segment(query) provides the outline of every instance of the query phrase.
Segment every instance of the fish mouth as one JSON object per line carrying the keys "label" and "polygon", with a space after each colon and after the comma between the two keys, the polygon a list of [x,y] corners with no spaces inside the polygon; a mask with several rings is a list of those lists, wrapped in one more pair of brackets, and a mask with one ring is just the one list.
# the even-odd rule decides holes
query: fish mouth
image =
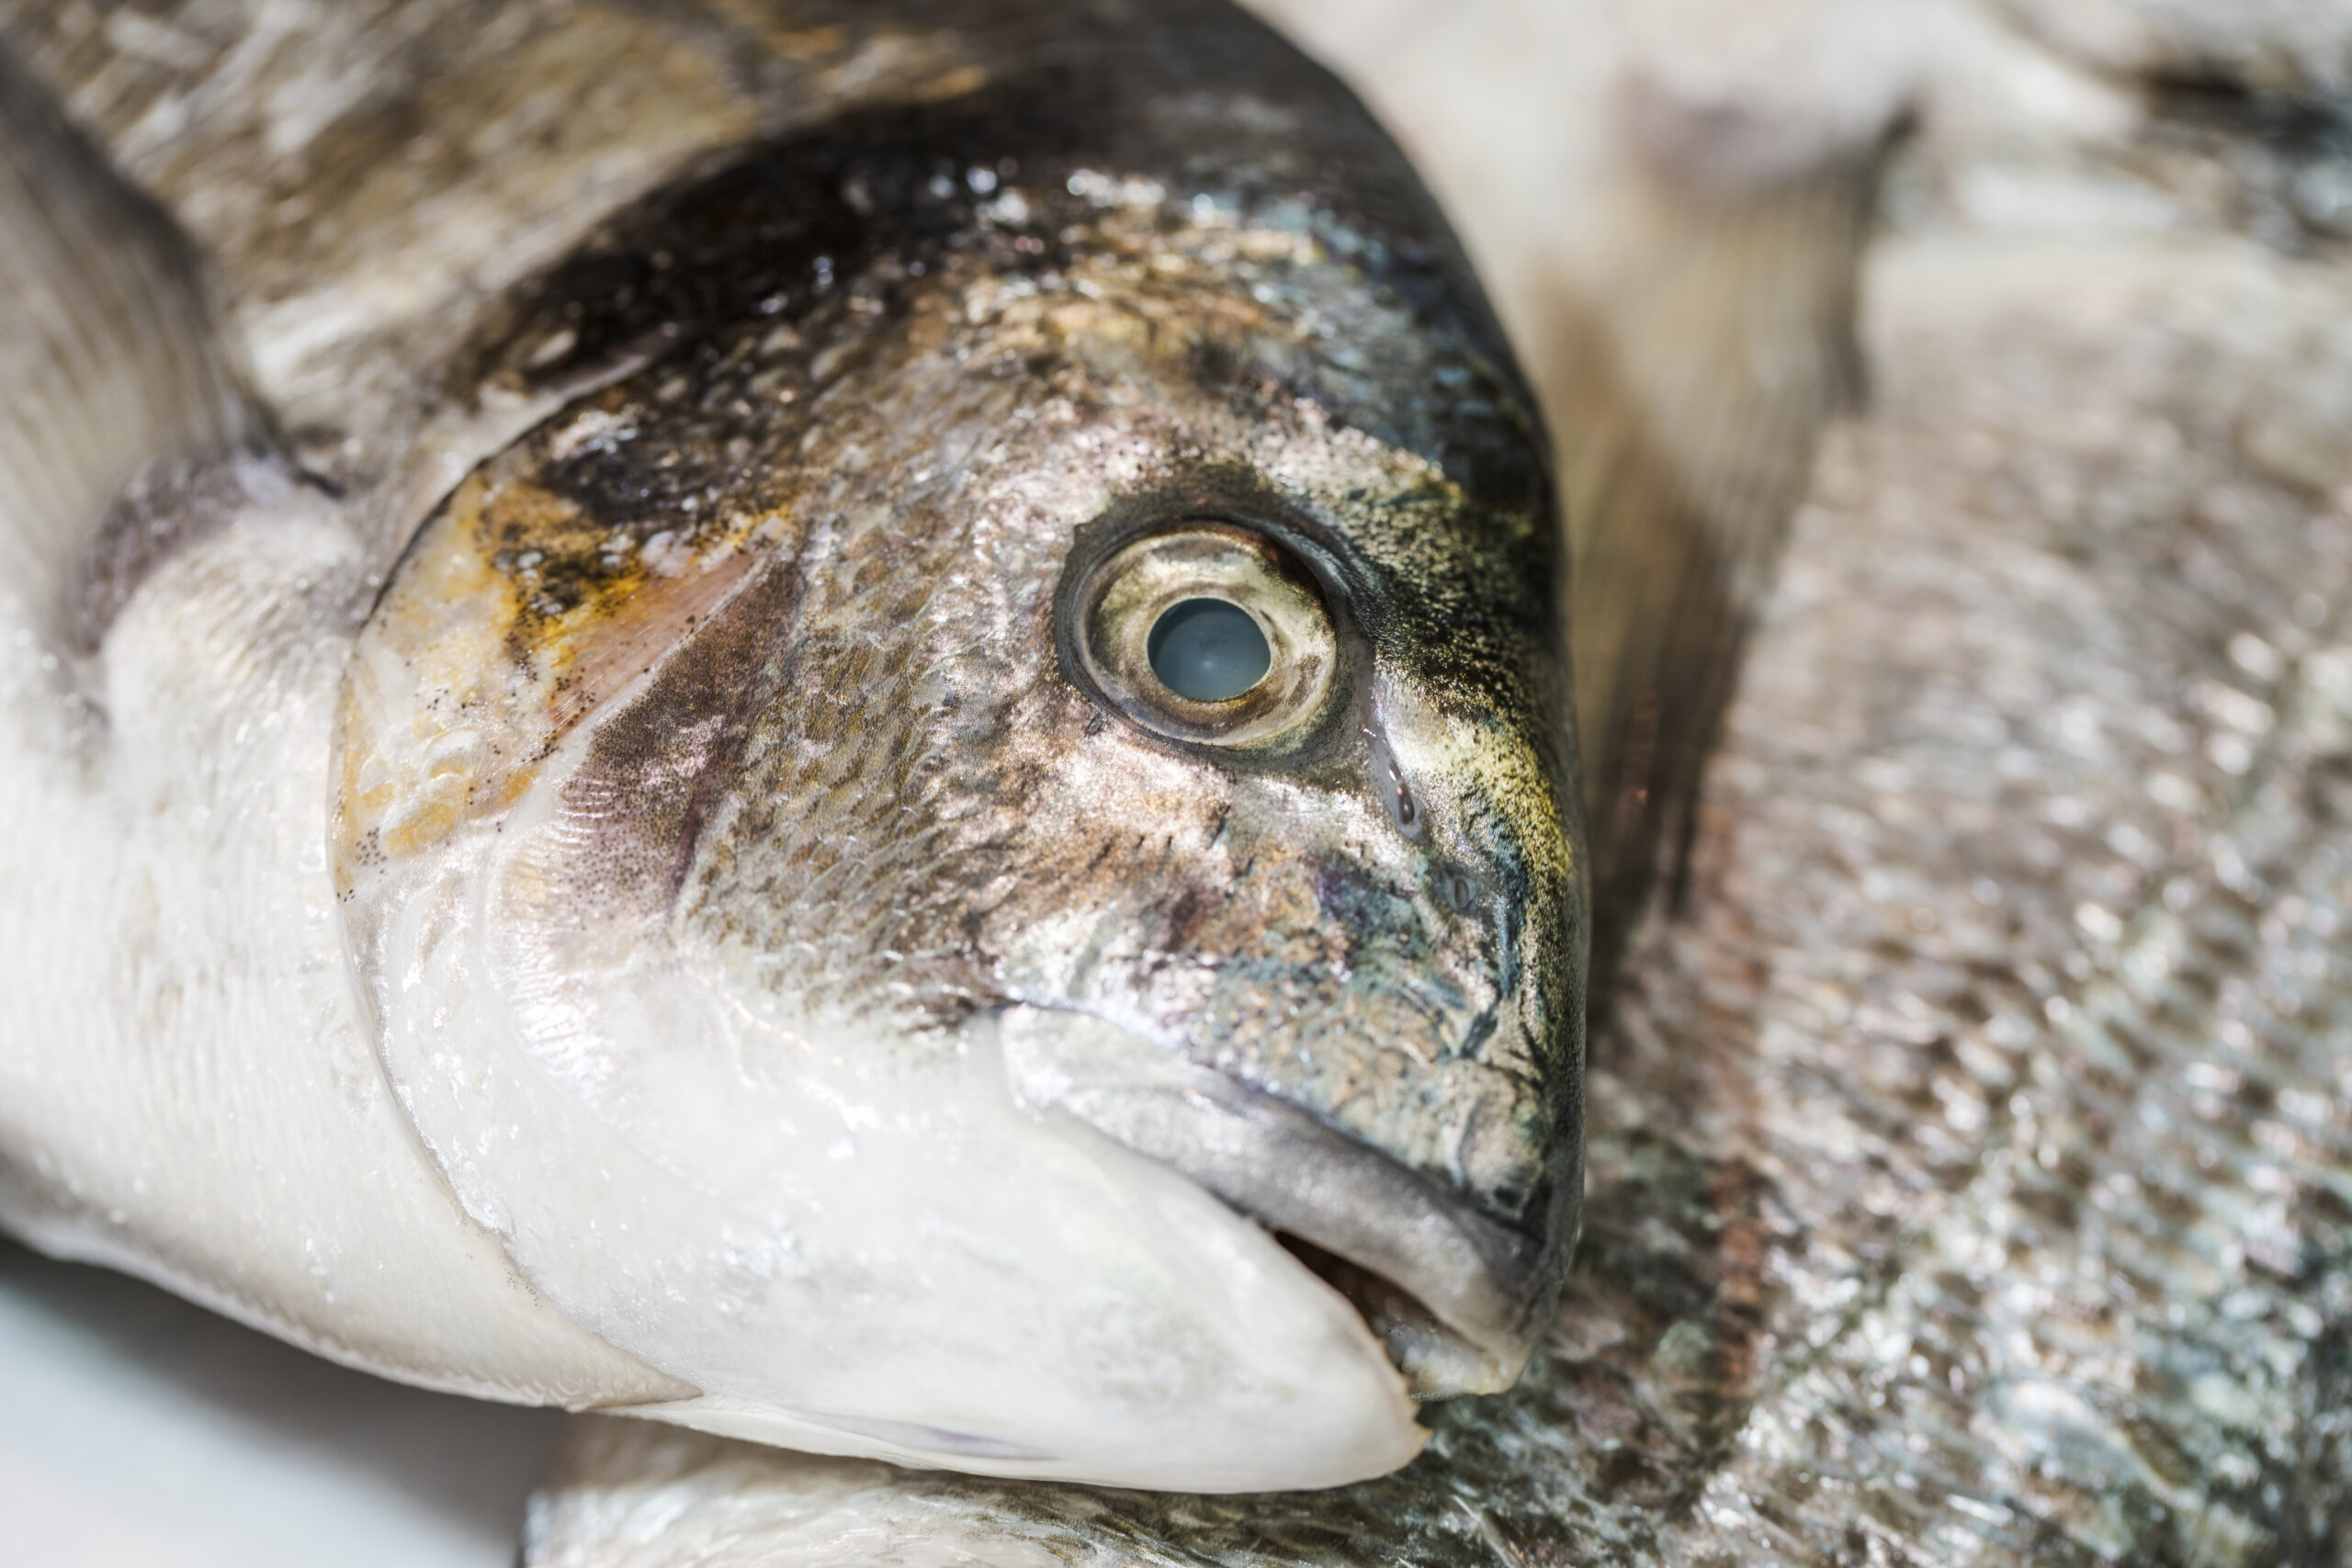
{"label": "fish mouth", "polygon": [[1385,1347],[1415,1399],[1429,1401],[1503,1391],[1516,1382],[1550,1321],[1561,1284],[1558,1248],[1485,1213],[1381,1151],[1286,1101],[1175,1055],[1107,1020],[1063,1010],[1013,1007],[1002,1015],[1001,1038],[1015,1095],[1032,1107],[1059,1109],[1126,1146],[1178,1172],[1272,1232],[1291,1255],[1349,1302]]}

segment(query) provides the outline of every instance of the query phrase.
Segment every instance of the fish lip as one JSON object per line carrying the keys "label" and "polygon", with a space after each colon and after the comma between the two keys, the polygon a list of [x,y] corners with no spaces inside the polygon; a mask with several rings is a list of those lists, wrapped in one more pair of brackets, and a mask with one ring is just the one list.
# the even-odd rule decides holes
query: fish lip
{"label": "fish lip", "polygon": [[1300,1264],[1346,1297],[1383,1342],[1418,1400],[1498,1392],[1513,1385],[1549,1325],[1561,1288],[1566,1251],[1556,1237],[1532,1235],[1498,1220],[1369,1144],[1283,1100],[1164,1050],[1115,1023],[1066,1009],[1016,1007],[1001,1021],[1008,1068],[1017,1097],[1035,1107],[1058,1109],[1191,1180],[1275,1234]]}

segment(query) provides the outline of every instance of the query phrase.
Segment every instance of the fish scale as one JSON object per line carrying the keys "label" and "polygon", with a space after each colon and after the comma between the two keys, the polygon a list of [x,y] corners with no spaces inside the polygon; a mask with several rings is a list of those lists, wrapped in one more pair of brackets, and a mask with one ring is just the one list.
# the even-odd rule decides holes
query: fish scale
{"label": "fish scale", "polygon": [[[2233,636],[2257,626],[2276,637],[2294,598],[2343,573],[2295,547],[2341,524],[2257,472],[2178,402],[2178,362],[2204,350],[2188,272],[2148,314],[2179,335],[2175,357],[2079,339],[2052,350],[2031,307],[2007,306],[2038,333],[2030,346],[2003,333],[2001,306],[1940,342],[1906,333],[1883,344],[1888,412],[1833,448],[1792,558],[1778,636],[1761,639],[1721,770],[1722,896],[1752,912],[1690,979],[1702,986],[1761,969],[1770,988],[1714,1018],[1760,1011],[1738,1096],[1777,1217],[1762,1336],[1787,1348],[1740,1421],[1739,1450],[1694,1501],[1768,1540],[1799,1562],[1844,1529],[1872,1550],[2189,1562],[2249,1560],[2310,1540],[2304,1510],[2340,1511],[2341,1488],[2223,1480],[2307,1450],[2295,1407],[2318,1391],[2299,1368],[2320,1335],[2298,1309],[2339,1292],[2347,1233],[2323,1219],[2261,1261],[2245,1221],[2285,1210],[2241,1186],[2251,1134],[2194,1115],[2181,1079],[2199,1061],[2230,1061],[2233,1016],[2289,954],[2283,931],[2253,942],[2226,874],[2255,829],[2324,908],[2341,896],[2343,824],[2328,751],[2282,730],[2266,764],[2237,777],[2188,751],[2206,811],[2166,813],[2144,787],[2202,729],[2192,695]],[[2180,424],[2199,480],[2255,498],[2198,580],[2172,572],[2173,518],[2128,520],[2089,542],[2075,507],[1991,513],[1968,504],[1984,477],[1951,459],[1970,424],[2009,428],[2000,478],[2064,471],[2095,513],[2103,481],[2132,488],[2107,440],[2075,440],[2060,410],[2001,407],[2021,383],[2015,367],[2052,389],[2091,379]],[[2340,1094],[2341,996],[2291,1026],[2301,1061],[2273,1068],[2307,1096]],[[2146,874],[2079,824],[2139,820],[2177,849],[2162,875]],[[2182,1391],[2212,1375],[2246,1379],[2251,1427],[2217,1423]],[[2047,711],[2072,688],[2096,691],[2110,745],[2089,744]],[[1640,1076],[1600,1046],[1595,1101],[1611,1105]],[[2322,1156],[2265,1180],[2333,1188],[2343,1171]],[[1999,659],[1967,668],[1944,661],[1954,643]],[[1872,797],[1871,761],[1907,782]]]}

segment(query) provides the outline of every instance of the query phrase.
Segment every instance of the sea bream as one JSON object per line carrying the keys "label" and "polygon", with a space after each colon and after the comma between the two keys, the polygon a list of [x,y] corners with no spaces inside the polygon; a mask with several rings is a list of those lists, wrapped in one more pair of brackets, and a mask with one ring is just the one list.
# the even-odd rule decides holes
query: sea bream
{"label": "sea bream", "polygon": [[1509,1387],[1547,1325],[1579,1219],[1585,911],[1548,460],[1537,411],[1455,242],[1406,163],[1344,87],[1223,4],[366,6],[12,7],[0,183],[0,543],[7,552],[0,840],[0,1223],[48,1252],[117,1265],[353,1366],[482,1397],[622,1409],[773,1444],[1009,1475],[1213,1491],[1325,1486],[1396,1469],[1426,1441],[1416,1402]]}
{"label": "sea bream", "polygon": [[[571,1568],[875,1560],[1206,1563],[2234,1563],[2336,1562],[2351,1536],[2352,1099],[2343,930],[2351,911],[2352,356],[2345,254],[2352,23],[2340,5],[1699,3],[1623,8],[1545,0],[1301,0],[1277,8],[1363,83],[1448,198],[1549,403],[1577,565],[1571,606],[1600,946],[1648,868],[1635,834],[1655,832],[1680,873],[1630,947],[1592,1057],[1590,1199],[1564,1306],[1511,1393],[1422,1407],[1434,1434],[1409,1469],[1330,1492],[1213,1499],[975,1478],[798,1454],[615,1416],[572,1417],[528,1522],[527,1560]],[[740,54],[695,52],[642,12],[579,5],[558,33],[528,8],[189,6],[11,11],[10,37],[93,141],[195,241],[255,398],[117,399],[109,429],[134,434],[68,464],[21,468],[99,513],[119,475],[190,439],[275,447],[339,488],[381,561],[474,467],[592,389],[489,378],[483,397],[422,397],[405,367],[449,358],[503,292],[550,273],[589,228],[671,181],[680,147],[773,134],[788,109],[744,86],[836,68],[842,91],[949,97],[973,83],[948,31],[808,33]],[[114,1141],[57,1244],[84,1252],[134,1215],[187,1258],[256,1241],[240,1301],[344,1312],[370,1348],[400,1326],[366,1259],[264,1228],[300,1191],[422,1243],[469,1236],[484,1268],[401,1282],[447,1365],[560,1317],[482,1280],[505,1254],[420,1175],[364,1036],[315,1030],[264,1064],[291,1083],[338,1071],[356,1104],[310,1157],[273,1168],[228,1095],[159,1133],[150,1079],[202,1058],[100,1053],[111,1102],[76,1102],[85,1138]],[[1773,594],[1760,598],[1813,423],[1860,389],[1846,312],[1871,148],[1903,104],[1914,124],[1862,290],[1870,399],[1833,434]],[[260,902],[250,873],[132,908],[155,932],[220,931]],[[175,568],[124,550],[74,592],[128,627]],[[1754,648],[1697,814],[1687,761],[1744,628]],[[160,747],[140,787],[187,813],[217,801],[193,743]],[[187,270],[110,244],[76,284],[124,300]],[[157,1019],[225,982],[117,964]],[[1595,183],[1577,184],[1562,148],[1597,125],[1621,132]],[[167,386],[219,386],[212,358],[130,356]],[[101,318],[131,344],[176,342],[164,307]],[[1654,29],[1643,73],[1611,79],[1611,27]],[[150,671],[209,645],[151,634]],[[578,1364],[609,1378],[619,1353],[581,1334]],[[82,885],[58,876],[37,890],[52,924]],[[323,961],[281,987],[317,1012]],[[744,9],[692,36],[740,39]],[[288,851],[325,864],[323,828]]]}

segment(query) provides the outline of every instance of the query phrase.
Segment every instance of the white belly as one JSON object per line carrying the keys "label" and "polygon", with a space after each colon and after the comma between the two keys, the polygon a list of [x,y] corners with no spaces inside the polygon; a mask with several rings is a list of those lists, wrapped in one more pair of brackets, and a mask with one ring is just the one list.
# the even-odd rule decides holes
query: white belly
{"label": "white belly", "polygon": [[293,491],[180,555],[149,581],[111,630],[89,683],[104,712],[95,723],[77,719],[61,672],[38,652],[21,604],[7,605],[10,656],[0,669],[0,1223],[51,1253],[125,1269],[332,1358],[437,1387],[490,1397],[560,1404],[682,1396],[686,1389],[571,1325],[532,1295],[494,1242],[462,1213],[399,1113],[370,1050],[345,959],[324,853],[332,705],[363,567],[348,533]]}

